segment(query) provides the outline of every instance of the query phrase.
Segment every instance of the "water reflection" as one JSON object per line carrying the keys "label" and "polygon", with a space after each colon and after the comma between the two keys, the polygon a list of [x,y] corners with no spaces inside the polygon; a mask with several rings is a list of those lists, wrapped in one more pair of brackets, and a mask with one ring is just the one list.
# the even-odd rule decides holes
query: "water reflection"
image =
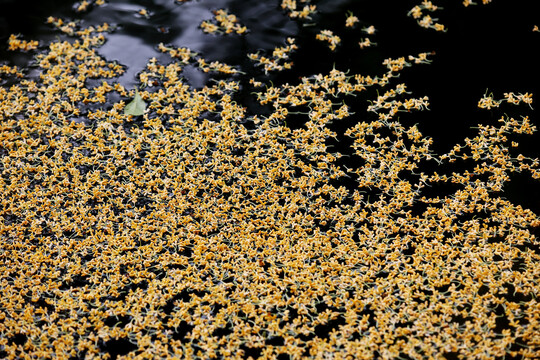
{"label": "water reflection", "polygon": [[[149,58],[155,57],[165,62],[169,58],[157,50],[157,45],[161,42],[179,47],[188,47],[210,61],[220,61],[234,65],[240,65],[246,61],[244,54],[262,49],[267,50],[283,44],[286,38],[295,35],[298,31],[297,24],[289,19],[286,15],[279,11],[279,1],[241,1],[217,0],[200,2],[194,1],[178,4],[171,1],[141,1],[137,2],[112,0],[105,6],[94,8],[83,16],[85,24],[94,25],[106,22],[116,25],[118,29],[107,36],[107,42],[99,49],[99,53],[109,60],[115,60],[127,67],[127,71],[118,81],[130,89],[137,85],[136,73],[143,69]],[[216,36],[203,33],[199,28],[201,22],[212,18],[212,11],[221,8],[226,8],[239,17],[240,21],[251,30],[247,35]],[[188,81],[193,87],[202,87],[209,77],[193,68],[187,68],[185,74]],[[147,17],[139,15],[140,9],[144,9],[151,15]]]}
{"label": "water reflection", "polygon": [[[8,0],[0,3],[0,41],[5,42],[10,33],[22,33],[31,38],[40,39],[43,45],[59,36],[58,32],[44,22],[48,16],[60,17],[68,20],[81,20],[83,26],[97,25],[105,22],[116,26],[116,30],[107,36],[107,42],[97,51],[108,60],[115,60],[126,66],[126,72],[118,81],[129,89],[137,86],[137,73],[142,70],[149,59],[155,57],[164,62],[170,61],[168,57],[157,50],[158,43],[172,44],[177,47],[188,47],[210,61],[219,61],[234,65],[242,65],[247,61],[245,53],[271,49],[283,45],[287,37],[294,36],[298,33],[298,24],[290,20],[280,9],[280,1],[234,0],[218,0],[190,1],[183,3],[167,0],[143,1],[110,0],[104,6],[95,6],[85,13],[77,13],[71,0],[47,0],[29,9],[21,2]],[[248,27],[249,33],[245,35],[216,36],[203,33],[199,27],[201,21],[213,18],[212,10],[227,8],[238,17],[241,23]],[[7,52],[3,46],[0,52],[0,59],[5,59],[15,65],[23,67],[32,59],[32,55]],[[184,72],[188,81],[193,87],[202,87],[208,80],[208,76],[192,67],[187,67]],[[143,9],[147,11],[148,17],[138,14]]]}

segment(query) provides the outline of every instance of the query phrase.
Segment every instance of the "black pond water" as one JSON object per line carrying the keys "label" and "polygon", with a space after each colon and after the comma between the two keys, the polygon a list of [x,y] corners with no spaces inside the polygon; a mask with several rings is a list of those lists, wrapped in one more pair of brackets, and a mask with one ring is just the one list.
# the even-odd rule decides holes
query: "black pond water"
{"label": "black pond water", "polygon": [[[173,0],[135,1],[110,0],[103,6],[96,6],[83,13],[76,13],[74,1],[52,0],[32,1],[0,0],[0,60],[19,66],[28,66],[32,59],[28,54],[6,52],[6,42],[10,34],[22,34],[25,38],[42,40],[42,44],[60,36],[45,20],[49,16],[80,20],[84,26],[107,22],[117,27],[98,51],[109,60],[116,60],[128,68],[119,81],[130,89],[137,85],[136,76],[152,56],[167,63],[167,57],[156,49],[161,42],[179,47],[187,47],[201,54],[208,60],[217,60],[240,67],[247,72],[242,82],[255,75],[245,54],[284,45],[286,37],[295,36],[300,49],[293,57],[295,65],[292,70],[272,77],[274,83],[295,82],[301,76],[323,73],[334,67],[364,74],[378,74],[382,72],[382,60],[388,57],[398,57],[421,52],[436,52],[432,64],[407,69],[401,76],[415,96],[430,96],[430,111],[401,116],[403,120],[418,123],[421,130],[435,139],[434,150],[440,154],[473,132],[471,126],[496,120],[502,114],[478,109],[477,102],[487,90],[501,97],[504,92],[532,92],[539,102],[540,90],[540,69],[535,51],[540,46],[540,33],[531,32],[537,19],[533,0],[497,0],[487,6],[462,7],[461,1],[442,1],[444,8],[437,16],[450,29],[446,34],[420,28],[412,18],[406,16],[408,10],[421,1],[372,0],[316,0],[319,12],[312,22],[303,23],[289,19],[279,6],[280,0],[195,0],[179,3]],[[358,48],[358,38],[344,36],[340,47],[334,53],[315,39],[315,34],[323,28],[343,29],[345,11],[352,11],[361,21],[360,26],[374,25],[377,31],[373,38],[377,46],[366,49]],[[212,9],[227,8],[250,30],[245,36],[219,36],[204,34],[199,28],[201,21],[212,18]],[[506,196],[515,202],[540,212],[540,184],[518,174],[505,188]],[[525,155],[540,157],[539,133],[521,140]],[[209,79],[206,73],[187,67],[185,75],[191,86],[202,87]],[[526,114],[539,124],[538,111],[526,109]],[[150,18],[138,14],[139,9],[146,9]]]}

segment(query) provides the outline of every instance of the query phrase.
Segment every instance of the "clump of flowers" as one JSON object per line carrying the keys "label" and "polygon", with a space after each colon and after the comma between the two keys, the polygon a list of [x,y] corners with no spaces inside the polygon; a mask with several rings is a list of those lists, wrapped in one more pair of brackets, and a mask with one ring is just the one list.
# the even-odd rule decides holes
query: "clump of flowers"
{"label": "clump of flowers", "polygon": [[223,9],[220,9],[213,11],[214,17],[213,21],[206,20],[201,23],[200,28],[206,33],[213,33],[230,34],[234,33],[239,34],[245,34],[247,31],[247,27],[242,25],[238,22],[238,18],[233,14],[229,14],[227,10]]}
{"label": "clump of flowers", "polygon": [[84,0],[76,4],[75,11],[79,13],[85,12],[89,10],[93,5],[98,6],[104,5],[105,4],[105,0]]}
{"label": "clump of flowers", "polygon": [[24,77],[24,74],[19,70],[17,66],[10,66],[3,64],[4,65],[0,65],[0,74],[13,75],[14,75],[18,78],[20,78]]}
{"label": "clump of flowers", "polygon": [[[290,18],[305,19],[311,19],[312,15],[316,13],[316,9],[317,9],[316,5],[308,5],[312,0],[281,0],[281,8],[285,10]],[[302,4],[306,4],[300,9],[301,5],[299,7],[298,2]]]}
{"label": "clump of flowers", "polygon": [[425,12],[434,12],[442,8],[434,4],[430,1],[426,0],[419,5],[414,6],[409,12],[408,15],[416,19],[418,23],[421,27],[434,29],[437,31],[447,31],[444,25],[437,22],[439,19],[433,18],[429,14],[425,14]]}
{"label": "clump of flowers", "polygon": [[[188,48],[180,47],[167,46],[162,43],[158,44],[158,50],[164,53],[168,53],[173,59],[177,60],[177,64],[189,65],[188,64],[197,66],[201,70],[206,73],[213,72],[225,74],[237,74],[242,72],[230,65],[218,61],[214,61],[209,63],[203,58],[199,57],[197,53]],[[180,67],[178,71],[182,71]],[[156,76],[154,73],[152,76]]]}
{"label": "clump of flowers", "polygon": [[[109,32],[114,29],[108,23],[104,23],[96,27],[92,26],[85,28],[81,28],[81,24],[80,21],[66,21],[63,19],[54,17],[50,17],[47,19],[47,23],[52,24],[56,28],[62,32],[70,36],[81,36],[88,41],[89,37],[83,35],[88,35],[94,33],[94,32],[99,33]],[[100,34],[96,37],[102,42],[106,39]]]}
{"label": "clump of flowers", "polygon": [[493,94],[486,94],[479,100],[478,105],[479,108],[486,109],[498,108],[502,102],[506,102],[511,104],[518,105],[521,103],[528,104],[532,109],[532,94],[528,93],[522,94],[520,93],[516,94],[512,92],[504,93],[504,98],[499,100],[494,99]]}
{"label": "clump of flowers", "polygon": [[23,40],[19,39],[20,35],[17,35],[11,34],[8,40],[8,50],[13,51],[19,50],[24,51],[36,50],[39,45],[39,42],[34,40],[26,41],[28,40]]}
{"label": "clump of flowers", "polygon": [[330,30],[321,30],[316,36],[316,40],[327,42],[330,49],[330,50],[334,51],[340,43],[341,39],[338,35],[334,35],[334,33]]}
{"label": "clump of flowers", "polygon": [[291,69],[293,63],[290,61],[288,61],[291,53],[298,49],[294,38],[287,38],[287,46],[277,47],[272,51],[272,57],[267,57],[263,56],[258,53],[252,53],[247,55],[250,60],[256,62],[256,66],[263,66],[265,74],[275,71],[281,71],[287,69]]}
{"label": "clump of flowers", "polygon": [[74,21],[65,22],[63,19],[54,17],[48,17],[47,22],[47,23],[51,24],[58,29],[64,33],[72,36],[75,34],[75,30],[77,27],[77,23]]}
{"label": "clump of flowers", "polygon": [[166,46],[161,42],[158,46],[158,50],[164,53],[168,53],[172,58],[179,59],[181,63],[185,64],[189,64],[197,55],[197,53],[193,52],[191,49],[183,47],[177,48],[179,47]]}
{"label": "clump of flowers", "polygon": [[[376,43],[372,42],[370,38],[369,37],[365,37],[358,43],[360,47],[362,49],[376,45]],[[365,34],[371,35],[375,34],[376,30],[374,26],[372,24],[371,26],[362,28],[362,32],[367,33]]]}
{"label": "clump of flowers", "polygon": [[203,58],[197,59],[198,66],[202,71],[206,73],[211,72],[215,72],[227,74],[232,74],[241,73],[239,70],[232,66],[218,61],[213,61],[209,63]]}
{"label": "clump of flowers", "polygon": [[76,8],[77,13],[78,12],[82,12],[87,11],[91,3],[90,1],[84,0],[80,2]]}
{"label": "clump of flowers", "polygon": [[[477,5],[477,3],[471,0],[463,0],[463,4],[466,8],[467,7],[471,5]],[[488,4],[492,2],[492,0],[482,0],[482,4],[484,5]]]}
{"label": "clump of flowers", "polygon": [[[421,27],[433,29],[444,32],[448,29],[443,25],[445,24],[437,23],[438,19],[432,17],[425,12],[434,12],[443,8],[433,4],[433,2],[428,0],[424,0],[420,5],[416,5],[409,11],[408,15],[413,17]],[[463,0],[462,4],[466,7],[473,5],[477,5],[477,3],[471,0]],[[492,2],[492,0],[482,0],[483,6]]]}

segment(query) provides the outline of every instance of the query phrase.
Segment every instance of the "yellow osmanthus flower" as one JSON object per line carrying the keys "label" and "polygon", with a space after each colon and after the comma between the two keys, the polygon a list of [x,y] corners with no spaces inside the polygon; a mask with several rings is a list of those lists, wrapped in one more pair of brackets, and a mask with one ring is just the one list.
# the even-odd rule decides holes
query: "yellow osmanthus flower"
{"label": "yellow osmanthus flower", "polygon": [[347,28],[348,27],[354,27],[359,21],[358,17],[356,16],[351,12],[349,13],[348,13],[345,24]]}
{"label": "yellow osmanthus flower", "polygon": [[376,28],[372,25],[368,27],[362,29],[362,31],[368,34],[368,35],[372,35],[375,34],[376,30]]}
{"label": "yellow osmanthus flower", "polygon": [[138,9],[137,14],[138,14],[145,17],[146,18],[150,18],[150,14],[147,9],[143,8],[139,10]]}

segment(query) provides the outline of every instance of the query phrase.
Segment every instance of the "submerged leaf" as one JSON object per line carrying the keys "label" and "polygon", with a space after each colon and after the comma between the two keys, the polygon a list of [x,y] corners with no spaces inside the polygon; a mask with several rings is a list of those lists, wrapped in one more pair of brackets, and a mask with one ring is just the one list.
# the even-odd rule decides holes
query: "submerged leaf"
{"label": "submerged leaf", "polygon": [[128,104],[126,106],[124,110],[124,114],[126,115],[130,115],[137,116],[143,115],[146,108],[146,104],[143,100],[141,96],[139,94],[137,90],[134,99]]}

